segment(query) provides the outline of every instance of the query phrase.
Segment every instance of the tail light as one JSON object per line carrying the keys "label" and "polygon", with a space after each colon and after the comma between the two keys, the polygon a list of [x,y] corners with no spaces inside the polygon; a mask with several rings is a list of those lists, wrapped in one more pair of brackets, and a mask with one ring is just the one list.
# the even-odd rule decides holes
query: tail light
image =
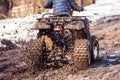
{"label": "tail light", "polygon": [[62,31],[62,26],[55,26],[54,29],[54,31]]}
{"label": "tail light", "polygon": [[41,20],[42,22],[46,22],[48,20],[46,18],[42,18]]}

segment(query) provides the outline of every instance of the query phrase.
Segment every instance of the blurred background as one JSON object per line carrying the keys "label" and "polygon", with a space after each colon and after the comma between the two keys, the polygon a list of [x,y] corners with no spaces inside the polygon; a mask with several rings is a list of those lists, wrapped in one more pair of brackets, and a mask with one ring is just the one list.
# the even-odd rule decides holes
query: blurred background
{"label": "blurred background", "polygon": [[[21,17],[28,16],[26,15],[33,14],[38,14],[39,13],[48,11],[48,9],[44,9],[43,6],[47,0],[0,0],[0,19],[12,18]],[[85,6],[95,3],[95,0],[76,0],[77,4],[83,6]]]}

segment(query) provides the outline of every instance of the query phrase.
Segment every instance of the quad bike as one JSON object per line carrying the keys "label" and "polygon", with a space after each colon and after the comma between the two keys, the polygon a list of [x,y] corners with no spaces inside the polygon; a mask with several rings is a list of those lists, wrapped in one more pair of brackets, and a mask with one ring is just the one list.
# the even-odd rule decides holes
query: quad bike
{"label": "quad bike", "polygon": [[[39,30],[38,34],[37,35],[37,39],[34,40],[29,47],[32,47],[30,48],[30,52],[27,56],[29,60],[29,62],[28,63],[33,66],[36,66],[37,64],[37,67],[42,69],[47,67],[51,65],[56,66],[62,66],[65,64],[71,64],[78,68],[83,68],[87,67],[97,59],[99,55],[99,46],[98,42],[95,37],[90,34],[89,29],[89,23],[87,18],[80,16],[71,16],[70,14],[66,13],[53,14],[51,13],[47,13],[43,15],[42,18],[37,19],[37,21],[35,25],[35,29],[34,27],[33,30]],[[45,16],[47,15],[51,15],[47,18]],[[64,15],[66,16],[63,16]]]}

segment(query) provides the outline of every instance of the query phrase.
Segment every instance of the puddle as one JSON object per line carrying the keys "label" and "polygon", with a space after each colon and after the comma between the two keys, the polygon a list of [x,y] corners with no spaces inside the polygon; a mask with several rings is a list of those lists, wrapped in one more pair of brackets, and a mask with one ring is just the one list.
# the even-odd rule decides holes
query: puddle
{"label": "puddle", "polygon": [[120,58],[119,56],[111,55],[106,57],[105,56],[104,60],[111,63],[114,62],[118,62]]}

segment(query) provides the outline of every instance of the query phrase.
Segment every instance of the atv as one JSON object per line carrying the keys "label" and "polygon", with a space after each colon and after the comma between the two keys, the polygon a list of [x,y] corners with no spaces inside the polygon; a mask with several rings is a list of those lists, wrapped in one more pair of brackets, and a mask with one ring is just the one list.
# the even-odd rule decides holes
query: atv
{"label": "atv", "polygon": [[[34,28],[31,29],[34,30],[38,30],[37,39],[34,40],[30,43],[29,48],[30,48],[29,53],[27,56],[28,61],[27,63],[31,66],[37,67],[37,68],[41,69],[46,68],[52,66],[58,67],[59,66],[63,66],[66,64],[71,64],[75,66],[73,67],[80,68],[85,68],[87,67],[95,61],[99,56],[99,46],[98,42],[95,37],[96,36],[91,35],[89,29],[89,20],[84,16],[71,16],[70,14],[66,13],[60,13],[56,14],[50,13],[46,13],[41,17],[43,18],[38,18]],[[45,17],[48,16],[49,14],[49,17]]]}

